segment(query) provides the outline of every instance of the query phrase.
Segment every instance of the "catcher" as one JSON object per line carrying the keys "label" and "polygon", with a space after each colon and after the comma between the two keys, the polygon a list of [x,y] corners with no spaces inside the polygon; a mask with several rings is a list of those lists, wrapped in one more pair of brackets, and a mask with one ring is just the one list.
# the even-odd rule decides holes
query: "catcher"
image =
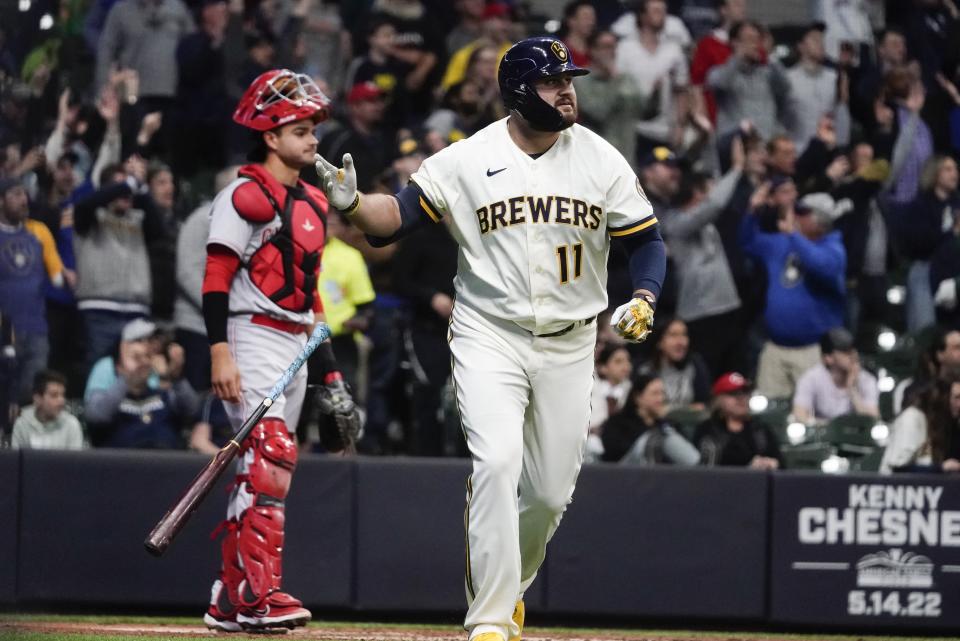
{"label": "catcher", "polygon": [[[239,102],[232,119],[253,131],[252,163],[241,168],[236,179],[217,195],[212,205],[203,291],[203,311],[211,352],[212,386],[223,403],[235,431],[268,393],[278,373],[300,353],[316,320],[324,318],[316,286],[326,234],[328,204],[323,192],[299,180],[300,169],[312,164],[317,142],[313,128],[328,117],[329,100],[308,76],[279,68],[256,77]],[[312,616],[299,600],[281,590],[285,503],[299,451],[290,433],[296,427],[307,388],[307,371],[301,370],[241,445],[226,519],[216,531],[223,532],[221,573],[211,589],[211,601],[203,620],[212,629],[233,632],[245,629],[292,628],[306,624]],[[325,406],[349,417],[353,405],[328,341],[319,347],[308,367],[318,369]],[[354,437],[350,421],[342,421],[348,447]]]}

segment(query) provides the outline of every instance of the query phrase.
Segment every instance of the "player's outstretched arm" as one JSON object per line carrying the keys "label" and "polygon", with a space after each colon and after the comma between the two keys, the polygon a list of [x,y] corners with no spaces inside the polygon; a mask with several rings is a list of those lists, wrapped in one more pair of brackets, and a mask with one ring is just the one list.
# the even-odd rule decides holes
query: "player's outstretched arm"
{"label": "player's outstretched arm", "polygon": [[343,168],[338,168],[319,154],[315,154],[315,168],[320,180],[321,186],[332,206],[349,216],[350,222],[368,235],[387,238],[391,236],[400,228],[402,221],[398,202],[394,196],[379,194],[361,194],[357,189],[357,180],[352,156],[348,153],[343,156]]}

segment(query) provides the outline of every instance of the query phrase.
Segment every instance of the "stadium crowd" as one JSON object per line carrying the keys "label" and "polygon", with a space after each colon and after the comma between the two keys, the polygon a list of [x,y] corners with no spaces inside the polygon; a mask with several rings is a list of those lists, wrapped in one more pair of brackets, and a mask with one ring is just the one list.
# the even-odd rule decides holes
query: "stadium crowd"
{"label": "stadium crowd", "polygon": [[[497,61],[511,43],[526,35],[554,32],[592,73],[576,81],[581,123],[603,135],[633,164],[661,224],[670,260],[654,336],[640,346],[621,344],[601,317],[588,461],[789,467],[806,454],[863,461],[860,469],[960,471],[960,192],[960,13],[954,0],[815,0],[806,24],[767,25],[751,20],[750,0],[572,0],[559,15],[537,15],[526,3],[497,0],[26,0],[0,23],[0,389],[2,441],[16,447],[187,448],[210,454],[230,436],[221,402],[210,394],[209,357],[200,302],[210,200],[244,161],[250,137],[231,121],[232,109],[249,82],[268,68],[285,67],[310,74],[333,101],[334,118],[318,126],[319,152],[332,161],[351,152],[363,192],[395,193],[430,154],[505,116],[497,85]],[[361,453],[466,456],[451,397],[446,327],[452,308],[457,246],[444,225],[378,250],[332,209],[319,289],[343,370],[365,411]],[[625,254],[615,246],[609,261],[610,300],[626,300],[631,292]],[[324,452],[323,421],[308,407],[297,431],[304,449]],[[869,439],[832,439],[843,426],[865,428]]]}

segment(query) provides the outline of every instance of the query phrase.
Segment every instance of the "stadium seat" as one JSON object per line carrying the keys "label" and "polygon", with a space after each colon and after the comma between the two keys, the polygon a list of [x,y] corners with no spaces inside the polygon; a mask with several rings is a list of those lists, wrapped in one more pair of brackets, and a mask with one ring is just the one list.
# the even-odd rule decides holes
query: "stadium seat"
{"label": "stadium seat", "polygon": [[828,443],[810,443],[782,449],[782,454],[785,469],[796,470],[820,470],[823,462],[825,460],[835,453],[835,448]]}

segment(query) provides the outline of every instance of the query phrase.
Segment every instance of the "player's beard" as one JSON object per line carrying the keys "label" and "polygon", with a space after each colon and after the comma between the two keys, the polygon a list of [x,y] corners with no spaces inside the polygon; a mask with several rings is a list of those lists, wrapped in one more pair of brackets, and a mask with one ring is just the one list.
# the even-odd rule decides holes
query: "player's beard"
{"label": "player's beard", "polygon": [[561,130],[571,127],[572,125],[576,123],[578,114],[576,105],[567,105],[571,109],[565,110],[557,109],[563,120],[563,126]]}

